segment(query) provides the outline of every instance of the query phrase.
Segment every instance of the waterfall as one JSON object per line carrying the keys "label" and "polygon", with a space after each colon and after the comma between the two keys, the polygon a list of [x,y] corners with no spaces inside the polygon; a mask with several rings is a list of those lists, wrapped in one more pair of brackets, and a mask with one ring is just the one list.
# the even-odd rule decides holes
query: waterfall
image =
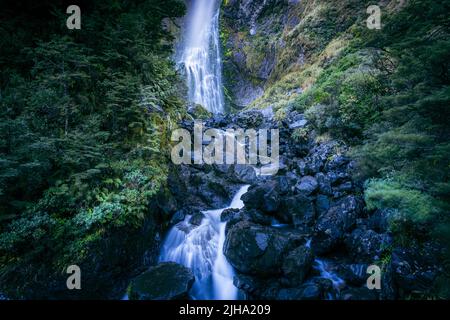
{"label": "waterfall", "polygon": [[171,229],[168,234],[163,245],[160,257],[160,262],[166,262],[171,261],[179,263],[191,268],[196,278],[194,285],[190,293],[194,299],[208,300],[234,300],[238,298],[238,290],[233,284],[234,271],[232,267],[226,259],[223,253],[223,247],[225,239],[225,232],[226,222],[221,222],[221,214],[225,209],[232,208],[242,208],[244,205],[240,197],[248,191],[249,186],[243,186],[234,197],[229,207],[223,209],[204,211],[204,218],[199,226],[193,225],[189,222],[192,216],[187,216],[184,221],[180,222]]}
{"label": "waterfall", "polygon": [[224,98],[222,84],[222,73],[219,37],[219,23],[220,1],[216,0],[192,0],[188,7],[183,38],[183,44],[179,55],[178,62],[184,69],[186,75],[188,90],[188,97],[190,102],[201,105],[209,111],[215,114],[224,112]]}

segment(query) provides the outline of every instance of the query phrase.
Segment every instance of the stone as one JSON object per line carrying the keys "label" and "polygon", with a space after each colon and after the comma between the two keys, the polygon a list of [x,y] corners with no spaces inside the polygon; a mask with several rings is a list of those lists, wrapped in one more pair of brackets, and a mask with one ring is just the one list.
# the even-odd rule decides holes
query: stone
{"label": "stone", "polygon": [[350,231],[351,228],[355,226],[357,220],[360,216],[362,212],[362,201],[360,198],[353,196],[347,196],[331,207],[326,213],[319,217],[314,232],[312,240],[312,244],[315,254],[322,254],[328,252],[343,240],[346,232]]}
{"label": "stone", "polygon": [[158,264],[132,280],[128,290],[129,300],[174,300],[189,299],[189,291],[194,283],[195,278],[191,270],[179,264],[172,262]]}
{"label": "stone", "polygon": [[284,276],[287,278],[289,286],[296,287],[302,284],[309,272],[312,266],[314,259],[311,249],[306,246],[300,246],[289,253],[284,260],[282,268]]}
{"label": "stone", "polygon": [[314,177],[310,176],[306,176],[302,178],[301,178],[299,182],[296,186],[296,189],[298,192],[307,196],[315,192],[318,188],[318,183],[316,179]]}
{"label": "stone", "polygon": [[387,248],[391,245],[392,241],[391,237],[386,234],[379,234],[372,230],[355,229],[350,235],[346,237],[345,242],[346,247],[349,254],[356,259],[363,261],[372,262],[380,259],[383,252]]}
{"label": "stone", "polygon": [[281,232],[273,228],[262,226],[246,221],[241,221],[230,228],[228,232],[224,246],[224,253],[230,263],[240,272],[245,274],[263,276],[276,275],[280,274],[284,255],[294,247],[300,243],[301,239]]}
{"label": "stone", "polygon": [[282,199],[279,209],[276,214],[277,218],[282,222],[296,225],[311,225],[315,217],[315,212],[313,204],[311,200],[307,197],[301,194],[290,196]]}
{"label": "stone", "polygon": [[189,221],[189,223],[196,226],[200,226],[204,217],[204,214],[201,212],[197,212],[193,214]]}

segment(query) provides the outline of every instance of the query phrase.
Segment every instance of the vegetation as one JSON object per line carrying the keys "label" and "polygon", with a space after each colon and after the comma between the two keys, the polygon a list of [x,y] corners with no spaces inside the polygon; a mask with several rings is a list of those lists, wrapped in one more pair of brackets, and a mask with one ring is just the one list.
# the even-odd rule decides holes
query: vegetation
{"label": "vegetation", "polygon": [[[450,101],[450,22],[448,15],[450,5],[448,1],[412,0],[404,3],[390,2],[383,7],[382,29],[378,31],[365,28],[366,15],[358,14],[351,15],[360,5],[353,6],[351,1],[343,1],[333,9],[324,4],[315,6],[316,10],[306,10],[302,21],[293,30],[285,31],[284,38],[291,39],[278,57],[277,66],[281,70],[261,98],[255,101],[251,107],[274,106],[278,115],[286,114],[286,110],[294,109],[304,113],[320,136],[325,135],[344,140],[352,146],[352,154],[358,161],[358,168],[354,171],[365,184],[365,197],[369,209],[381,209],[390,212],[391,230],[398,242],[438,243],[443,249],[442,264],[448,266],[450,255],[449,155],[450,151],[449,109]],[[306,46],[314,53],[302,66],[287,60],[296,55],[292,52]],[[448,296],[449,278],[439,278],[447,284],[437,284],[436,297]],[[319,24],[326,17],[330,17],[331,24]],[[295,88],[301,88],[301,94],[289,94]],[[335,14],[344,9],[345,15]],[[301,136],[297,131],[293,138]],[[299,45],[289,47],[293,42]]]}
{"label": "vegetation", "polygon": [[[172,38],[162,22],[184,14],[184,3],[178,0],[100,1],[93,3],[82,1],[82,30],[69,30],[65,27],[67,16],[65,11],[70,2],[61,1],[41,1],[37,4],[10,1],[2,5],[0,36],[0,149],[0,284],[0,291],[20,274],[23,286],[39,273],[63,272],[63,266],[85,259],[93,245],[112,229],[140,227],[148,214],[153,199],[164,187],[168,170],[168,129],[182,114],[181,102],[177,95],[176,86],[178,79],[170,59]],[[9,291],[8,295],[20,297],[26,288],[16,285],[15,291]]]}

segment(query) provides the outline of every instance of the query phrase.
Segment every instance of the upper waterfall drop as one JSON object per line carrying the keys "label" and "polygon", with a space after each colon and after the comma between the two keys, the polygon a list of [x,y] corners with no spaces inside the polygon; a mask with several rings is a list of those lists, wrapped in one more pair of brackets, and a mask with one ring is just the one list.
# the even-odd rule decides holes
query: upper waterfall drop
{"label": "upper waterfall drop", "polygon": [[201,105],[209,111],[215,114],[224,113],[224,98],[222,84],[222,72],[219,37],[219,24],[220,0],[193,0],[188,6],[183,39],[183,44],[179,55],[178,64],[183,66],[186,74],[188,90],[189,101]]}

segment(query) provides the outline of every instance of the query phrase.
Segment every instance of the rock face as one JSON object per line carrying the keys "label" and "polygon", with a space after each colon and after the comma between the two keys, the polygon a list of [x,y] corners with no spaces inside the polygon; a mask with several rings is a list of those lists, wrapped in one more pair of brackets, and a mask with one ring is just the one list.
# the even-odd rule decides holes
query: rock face
{"label": "rock face", "polygon": [[[264,87],[274,70],[277,59],[276,55],[277,51],[276,37],[273,33],[280,25],[280,21],[284,20],[287,13],[283,11],[276,14],[266,14],[268,8],[286,8],[286,1],[282,0],[229,0],[222,7],[222,19],[225,37],[222,44],[227,53],[224,58],[224,76],[227,88],[232,97],[230,102],[236,109],[241,109],[261,97],[264,92]],[[257,41],[263,36],[274,41],[266,41],[266,45],[262,45]]]}
{"label": "rock face", "polygon": [[195,280],[195,278],[191,270],[183,266],[176,263],[168,262],[170,263],[162,263],[150,269],[132,280],[128,290],[129,298],[131,300],[179,300],[188,299],[188,293],[192,286]]}

